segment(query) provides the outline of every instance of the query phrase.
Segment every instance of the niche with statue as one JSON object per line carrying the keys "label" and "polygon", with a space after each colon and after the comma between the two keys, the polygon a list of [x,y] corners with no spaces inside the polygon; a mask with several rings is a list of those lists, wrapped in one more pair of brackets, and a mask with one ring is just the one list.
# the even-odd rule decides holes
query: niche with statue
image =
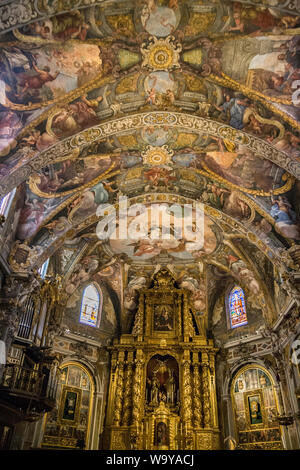
{"label": "niche with statue", "polygon": [[151,410],[156,408],[162,402],[169,407],[176,408],[179,404],[179,371],[178,364],[174,357],[168,355],[162,356],[157,354],[150,359],[147,366],[146,400],[147,408]]}

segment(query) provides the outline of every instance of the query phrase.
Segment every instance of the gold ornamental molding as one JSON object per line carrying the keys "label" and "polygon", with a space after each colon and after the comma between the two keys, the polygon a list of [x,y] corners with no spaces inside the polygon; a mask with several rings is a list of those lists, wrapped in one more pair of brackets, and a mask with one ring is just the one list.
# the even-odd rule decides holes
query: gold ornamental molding
{"label": "gold ornamental molding", "polygon": [[168,70],[172,70],[176,68],[180,68],[179,60],[182,49],[182,45],[176,42],[174,36],[169,36],[164,39],[159,39],[154,36],[150,36],[148,44],[144,43],[141,48],[141,52],[143,56],[143,60],[142,67],[146,67],[154,71]]}
{"label": "gold ornamental molding", "polygon": [[[74,0],[70,2],[39,0],[13,0],[7,1],[0,8],[0,33],[4,33],[11,30],[40,20],[78,9],[89,9],[93,7],[101,6],[105,4],[105,0]],[[298,1],[292,0],[284,0],[278,4],[275,4],[274,0],[265,0],[263,3],[265,8],[269,7],[276,10],[284,12],[290,15],[299,14],[300,10]],[[240,0],[240,3],[257,7],[257,1],[253,0]],[[229,0],[233,2],[236,0]]]}
{"label": "gold ornamental molding", "polygon": [[174,154],[173,150],[169,149],[167,145],[163,145],[165,146],[159,147],[147,146],[147,147],[141,154],[143,158],[143,163],[149,165],[154,166],[161,165],[172,164],[172,162],[171,158]]}
{"label": "gold ornamental molding", "polygon": [[89,128],[61,141],[40,153],[36,153],[31,160],[11,174],[5,177],[5,181],[0,184],[0,196],[3,196],[27,179],[34,173],[46,166],[55,162],[64,156],[87,146],[93,143],[124,132],[124,131],[142,129],[148,126],[156,127],[165,126],[173,128],[178,128],[230,140],[236,144],[241,145],[251,150],[253,153],[271,161],[293,175],[300,180],[300,163],[291,158],[290,156],[268,143],[258,138],[219,122],[214,121],[203,117],[177,112],[154,111],[135,114],[111,120]]}

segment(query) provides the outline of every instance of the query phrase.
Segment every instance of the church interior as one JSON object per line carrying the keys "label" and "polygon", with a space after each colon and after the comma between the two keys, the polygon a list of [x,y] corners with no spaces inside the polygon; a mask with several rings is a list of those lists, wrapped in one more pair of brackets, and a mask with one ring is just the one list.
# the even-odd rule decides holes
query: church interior
{"label": "church interior", "polygon": [[291,0],[31,0],[5,0],[0,2],[0,450],[300,450],[300,4]]}

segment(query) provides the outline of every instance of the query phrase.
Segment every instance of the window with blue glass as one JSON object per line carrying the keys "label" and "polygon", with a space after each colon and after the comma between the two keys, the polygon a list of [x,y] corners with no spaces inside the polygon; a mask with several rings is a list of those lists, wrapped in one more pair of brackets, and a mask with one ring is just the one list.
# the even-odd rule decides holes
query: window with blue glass
{"label": "window with blue glass", "polygon": [[230,292],[228,300],[229,305],[229,309],[230,327],[234,328],[248,324],[246,310],[245,297],[244,293],[241,287],[235,286]]}
{"label": "window with blue glass", "polygon": [[13,199],[16,191],[16,189],[15,187],[12,191],[2,198],[0,200],[0,214],[6,217],[7,216]]}
{"label": "window with blue glass", "polygon": [[98,317],[100,314],[101,299],[100,294],[94,284],[90,284],[84,289],[82,298],[80,316],[80,323],[96,327],[98,323]]}
{"label": "window with blue glass", "polygon": [[38,270],[39,273],[42,279],[44,279],[47,273],[49,262],[49,257]]}

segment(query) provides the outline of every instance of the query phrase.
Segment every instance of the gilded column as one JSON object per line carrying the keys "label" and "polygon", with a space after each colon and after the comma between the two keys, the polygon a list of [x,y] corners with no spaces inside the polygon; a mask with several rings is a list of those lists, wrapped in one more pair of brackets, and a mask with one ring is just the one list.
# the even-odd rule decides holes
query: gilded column
{"label": "gilded column", "polygon": [[107,400],[107,410],[105,420],[105,424],[107,425],[111,425],[113,421],[114,403],[115,393],[117,381],[118,374],[116,373],[118,372],[117,365],[117,351],[115,350],[111,352],[111,370],[110,377],[109,392]]}
{"label": "gilded column", "polygon": [[143,335],[144,315],[144,302],[145,294],[141,293],[140,296],[138,309],[135,316],[134,326],[132,332],[133,336],[138,336]]}
{"label": "gilded column", "polygon": [[198,353],[196,352],[197,353],[193,353],[193,398],[194,420],[194,426],[198,428],[202,426],[202,414],[201,389],[201,383],[199,369],[200,366],[198,357]]}
{"label": "gilded column", "polygon": [[218,415],[217,406],[216,385],[215,364],[215,353],[210,353],[209,356],[210,369],[211,387],[211,394],[212,414],[212,426],[217,427],[218,427]]}
{"label": "gilded column", "polygon": [[126,361],[127,367],[125,376],[124,395],[123,416],[122,420],[122,424],[124,425],[128,425],[130,424],[130,420],[132,407],[132,387],[133,365],[133,352],[128,352],[127,363]]}
{"label": "gilded column", "polygon": [[189,301],[188,297],[186,293],[184,293],[183,298],[183,317],[184,337],[184,342],[189,342],[189,337],[193,337],[194,331],[191,315],[189,305]]}
{"label": "gilded column", "polygon": [[203,409],[204,427],[207,428],[211,427],[211,407],[210,384],[210,375],[208,358],[208,354],[206,353],[202,353],[202,379],[203,401]]}
{"label": "gilded column", "polygon": [[192,414],[192,396],[191,379],[190,362],[189,351],[184,351],[184,357],[182,362],[183,372],[182,389],[183,397],[182,401],[183,409],[183,422],[187,427],[191,426]]}
{"label": "gilded column", "polygon": [[180,338],[182,335],[182,323],[181,312],[182,298],[182,294],[180,294],[176,297],[175,306],[176,304],[176,309],[178,317],[178,334]]}
{"label": "gilded column", "polygon": [[137,350],[135,363],[136,365],[134,377],[133,390],[132,403],[133,401],[132,408],[132,424],[137,427],[140,420],[141,405],[142,389],[143,363],[144,365],[143,357],[143,353],[141,350]]}
{"label": "gilded column", "polygon": [[119,351],[118,358],[118,372],[116,388],[115,395],[115,400],[114,413],[113,424],[119,427],[121,420],[122,407],[123,397],[124,373],[124,351]]}

